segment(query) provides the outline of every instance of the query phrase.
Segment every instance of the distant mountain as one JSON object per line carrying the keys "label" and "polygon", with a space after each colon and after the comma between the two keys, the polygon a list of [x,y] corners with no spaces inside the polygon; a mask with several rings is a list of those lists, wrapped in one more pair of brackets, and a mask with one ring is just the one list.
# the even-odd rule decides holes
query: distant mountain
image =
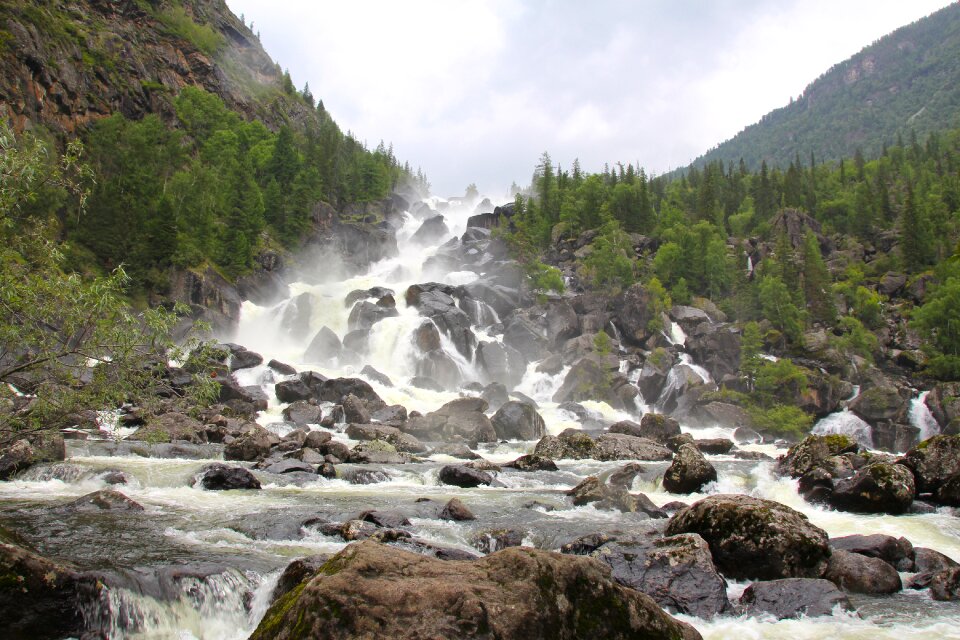
{"label": "distant mountain", "polygon": [[859,148],[866,157],[877,155],[885,144],[894,143],[899,135],[908,142],[913,133],[922,141],[928,133],[960,126],[960,2],[954,4],[885,36],[849,59],[834,66],[805,89],[801,97],[787,106],[773,111],[729,140],[712,149],[693,162],[694,167],[717,160],[737,163],[742,158],[751,169],[756,169],[764,159],[771,166],[785,167],[798,155],[806,163],[812,151],[818,161],[852,157]]}

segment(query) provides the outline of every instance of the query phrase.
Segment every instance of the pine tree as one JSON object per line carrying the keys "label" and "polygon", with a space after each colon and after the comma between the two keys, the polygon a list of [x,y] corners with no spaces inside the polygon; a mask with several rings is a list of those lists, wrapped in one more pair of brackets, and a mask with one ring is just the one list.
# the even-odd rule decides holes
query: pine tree
{"label": "pine tree", "polygon": [[822,257],[816,237],[809,229],[804,237],[803,252],[803,289],[807,306],[813,319],[828,324],[835,321],[837,312],[831,296],[830,285],[830,276]]}
{"label": "pine tree", "polygon": [[900,217],[900,230],[901,238],[900,251],[905,267],[911,271],[919,271],[930,263],[932,238],[930,236],[928,222],[922,211],[917,205],[914,186],[908,183],[906,187],[906,194]]}

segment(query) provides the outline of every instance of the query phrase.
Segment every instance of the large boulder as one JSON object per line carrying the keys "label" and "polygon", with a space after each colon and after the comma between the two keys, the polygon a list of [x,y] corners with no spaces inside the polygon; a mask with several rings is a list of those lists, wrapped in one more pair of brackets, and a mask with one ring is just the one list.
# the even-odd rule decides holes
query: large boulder
{"label": "large boulder", "polygon": [[421,440],[434,441],[464,440],[471,443],[492,442],[497,441],[497,434],[489,418],[483,413],[488,407],[487,402],[481,398],[468,398],[456,399],[444,405],[435,411],[423,416],[410,418],[400,429],[411,434]]}
{"label": "large boulder", "polygon": [[859,469],[853,477],[839,480],[835,484],[828,503],[840,510],[868,513],[883,513],[900,514],[908,510],[913,501],[915,490],[914,478],[911,470],[902,465],[883,462],[877,462]]}
{"label": "large boulder", "polygon": [[725,582],[714,567],[708,545],[700,536],[692,533],[660,538],[631,538],[614,540],[601,545],[589,554],[611,566],[613,578],[622,584],[650,596],[661,606],[672,612],[708,618],[726,611],[729,607]]}
{"label": "large boulder", "polygon": [[303,582],[270,607],[250,640],[292,640],[296,638],[339,638],[386,637],[399,639],[430,638],[518,638],[571,640],[584,637],[693,640],[701,637],[693,628],[669,617],[651,598],[615,583],[605,565],[593,559],[558,554],[527,548],[510,548],[474,561],[446,562],[368,541],[351,545],[332,558],[310,580]]}
{"label": "large boulder", "polygon": [[393,445],[398,452],[413,453],[423,453],[429,448],[413,436],[395,427],[379,424],[349,424],[344,432],[350,439],[366,441],[380,440]]}
{"label": "large boulder", "polygon": [[303,359],[306,362],[317,363],[327,363],[332,360],[340,357],[343,347],[342,343],[336,333],[328,327],[324,325],[317,333],[311,341],[304,354]]}
{"label": "large boulder", "polygon": [[960,568],[951,568],[936,573],[932,576],[930,584],[930,591],[933,599],[939,601],[956,601],[960,600]]}
{"label": "large boulder", "polygon": [[546,435],[535,445],[534,455],[555,459],[580,459],[595,458],[595,440],[588,434],[580,430],[568,428],[556,436]]}
{"label": "large boulder", "polygon": [[341,404],[346,396],[353,395],[363,402],[367,410],[371,412],[376,411],[386,406],[386,404],[367,382],[358,378],[335,378],[321,381],[318,386],[318,395],[320,400]]}
{"label": "large boulder", "polygon": [[680,510],[670,520],[666,530],[667,536],[683,533],[697,533],[708,542],[717,568],[726,576],[737,579],[758,579],[765,580],[794,577],[821,577],[830,554],[827,533],[810,523],[806,516],[780,503],[744,495],[731,495],[722,494],[711,496]]}
{"label": "large boulder", "polygon": [[960,474],[960,435],[937,435],[921,443],[909,451],[900,462],[912,471],[916,481],[916,487],[917,493],[936,493],[944,483],[953,476]]}
{"label": "large boulder", "polygon": [[198,474],[195,483],[208,490],[257,489],[261,489],[261,483],[249,470],[242,467],[234,467],[218,463],[206,465]]}
{"label": "large boulder", "polygon": [[615,409],[622,409],[627,408],[622,398],[617,392],[617,387],[621,386],[627,381],[591,357],[584,357],[575,363],[568,372],[561,386],[553,396],[553,401],[559,403],[589,400],[605,402]]}
{"label": "large boulder", "polygon": [[649,439],[616,433],[606,433],[598,436],[595,442],[595,458],[602,461],[621,460],[634,460],[659,461],[668,460],[673,456],[673,452],[668,448]]}
{"label": "large boulder", "polygon": [[255,461],[260,460],[269,455],[271,447],[275,441],[275,436],[259,425],[252,425],[247,432],[241,435],[227,445],[224,450],[224,460]]}
{"label": "large boulder", "polygon": [[845,435],[811,435],[789,449],[786,455],[778,459],[777,468],[778,473],[795,478],[799,478],[823,464],[826,459],[845,453],[858,451],[858,445],[853,439]]}
{"label": "large boulder", "polygon": [[444,484],[466,488],[471,488],[483,485],[490,485],[494,483],[493,477],[488,473],[462,465],[448,465],[441,468],[438,474],[439,481]]}
{"label": "large boulder", "polygon": [[636,435],[649,438],[657,442],[664,444],[671,438],[681,433],[679,422],[671,417],[662,414],[652,413],[645,413],[641,419],[640,424],[640,432],[632,435]]}
{"label": "large boulder", "polygon": [[637,283],[632,285],[618,297],[614,304],[616,311],[614,322],[617,326],[625,343],[641,347],[651,332],[649,328],[654,312],[654,307],[651,303],[650,295],[643,284]]}
{"label": "large boulder", "polygon": [[835,550],[843,550],[881,559],[900,571],[912,571],[915,567],[915,551],[911,542],[905,538],[896,538],[892,536],[881,534],[855,534],[830,539],[830,547]]}
{"label": "large boulder", "polygon": [[671,464],[666,471],[663,478],[663,485],[666,490],[672,493],[687,494],[700,491],[704,485],[717,480],[717,472],[714,466],[706,460],[704,456],[694,444],[683,444],[679,449]]}
{"label": "large boulder", "polygon": [[906,414],[910,400],[903,397],[897,387],[890,385],[881,385],[864,390],[848,404],[849,410],[865,421],[872,424],[878,421],[895,421],[901,418]]}
{"label": "large boulder", "polygon": [[26,469],[35,464],[47,462],[55,462],[64,461],[66,454],[65,439],[58,433],[46,431],[40,431],[14,441],[4,448],[0,448],[0,480],[7,480],[17,473]]}
{"label": "large boulder", "polygon": [[93,596],[95,592],[95,580],[82,578],[72,567],[51,561],[28,550],[11,544],[0,543],[0,618],[3,622],[3,636],[15,640],[58,640],[65,637],[79,637],[83,635],[84,623],[80,605],[81,594]]}
{"label": "large boulder", "polygon": [[508,401],[502,405],[492,417],[491,422],[499,439],[516,440],[536,440],[544,436],[546,432],[545,423],[543,419],[533,406],[526,403],[515,401]]}
{"label": "large boulder", "polygon": [[830,557],[823,577],[847,592],[871,594],[889,594],[902,590],[902,584],[899,574],[891,565],[881,559],[842,550],[835,550]]}
{"label": "large boulder", "polygon": [[777,580],[756,582],[747,587],[738,602],[749,616],[771,615],[779,620],[788,618],[831,616],[836,607],[850,612],[854,609],[847,596],[833,583],[824,579],[802,578],[789,578]]}
{"label": "large boulder", "polygon": [[521,352],[507,344],[496,342],[481,342],[477,347],[477,362],[485,373],[488,380],[501,383],[511,389],[521,382],[526,370],[527,361]]}

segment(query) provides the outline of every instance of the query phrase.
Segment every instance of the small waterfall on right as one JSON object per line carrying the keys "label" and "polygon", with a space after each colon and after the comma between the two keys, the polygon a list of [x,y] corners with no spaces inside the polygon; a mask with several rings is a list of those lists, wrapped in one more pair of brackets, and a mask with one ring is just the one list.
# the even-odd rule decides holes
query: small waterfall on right
{"label": "small waterfall on right", "polygon": [[940,426],[932,414],[926,403],[926,398],[930,391],[923,391],[916,397],[912,399],[909,412],[909,418],[910,424],[920,429],[919,438],[921,442],[931,437],[940,433]]}

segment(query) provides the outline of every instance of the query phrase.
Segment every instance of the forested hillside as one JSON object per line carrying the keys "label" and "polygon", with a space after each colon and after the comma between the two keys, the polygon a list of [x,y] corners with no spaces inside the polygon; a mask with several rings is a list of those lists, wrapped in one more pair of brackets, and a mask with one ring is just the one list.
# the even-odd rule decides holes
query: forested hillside
{"label": "forested hillside", "polygon": [[[730,392],[746,392],[757,422],[772,421],[785,430],[811,424],[788,399],[825,371],[851,381],[876,380],[870,376],[930,376],[953,380],[960,377],[960,338],[956,318],[960,316],[960,267],[955,248],[960,236],[960,129],[906,144],[888,146],[882,155],[868,161],[861,155],[835,163],[811,163],[795,157],[785,172],[762,165],[759,171],[716,161],[673,181],[663,176],[649,180],[643,171],[623,164],[599,174],[584,174],[576,163],[570,171],[555,169],[548,154],[542,156],[530,190],[515,199],[507,237],[526,264],[534,286],[544,291],[559,288],[561,274],[570,289],[609,294],[643,282],[654,338],[641,346],[654,351],[661,340],[655,336],[667,326],[661,314],[675,304],[696,306],[737,323],[744,337],[739,376],[731,380]],[[756,357],[762,349],[781,357],[775,364]]]}
{"label": "forested hillside", "polygon": [[692,167],[715,161],[737,162],[742,158],[750,170],[759,170],[761,162],[784,168],[798,154],[806,160],[812,154],[817,161],[851,158],[858,150],[869,158],[879,155],[884,147],[915,135],[922,140],[930,133],[960,126],[960,5],[953,3],[940,11],[887,35],[849,59],[837,64],[805,88],[802,94],[788,105],[771,112],[759,122],[749,126],[733,138],[718,145],[693,162]]}
{"label": "forested hillside", "polygon": [[[167,295],[173,274],[189,270],[220,274],[231,280],[252,271],[261,252],[299,248],[308,237],[311,225],[331,226],[348,207],[380,201],[402,182],[425,186],[422,174],[414,176],[383,142],[373,151],[340,128],[307,86],[297,90],[290,76],[263,51],[257,36],[219,0],[26,3],[8,0],[0,3],[0,113],[16,130],[62,144],[76,136],[84,142],[88,197],[82,214],[72,200],[59,201],[59,236],[67,241],[67,268],[99,273],[124,263],[134,294]],[[41,217],[51,213],[52,193],[24,212]]]}

